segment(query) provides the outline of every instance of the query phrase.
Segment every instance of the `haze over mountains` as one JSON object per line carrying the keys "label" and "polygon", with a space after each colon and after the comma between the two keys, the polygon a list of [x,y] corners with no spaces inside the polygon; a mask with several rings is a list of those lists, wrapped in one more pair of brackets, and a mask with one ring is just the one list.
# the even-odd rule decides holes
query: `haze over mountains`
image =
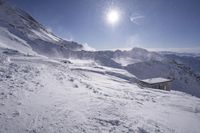
{"label": "haze over mountains", "polygon": [[[0,86],[0,96],[1,100],[0,105],[0,132],[4,133],[25,132],[33,133],[46,132],[102,132],[136,132],[140,133],[149,132],[177,132],[184,133],[191,132],[196,133],[199,131],[200,105],[200,87],[200,56],[191,54],[181,54],[166,52],[151,52],[141,48],[135,48],[125,51],[120,50],[112,51],[88,51],[84,50],[84,46],[76,42],[63,40],[50,32],[27,13],[0,0]],[[173,79],[172,89],[177,91],[165,92],[157,90],[145,89],[141,89],[136,85],[139,79],[153,78],[156,77],[163,77]],[[178,123],[173,123],[173,119],[165,119],[169,116],[180,122]],[[152,115],[155,113],[161,114],[158,116]]]}

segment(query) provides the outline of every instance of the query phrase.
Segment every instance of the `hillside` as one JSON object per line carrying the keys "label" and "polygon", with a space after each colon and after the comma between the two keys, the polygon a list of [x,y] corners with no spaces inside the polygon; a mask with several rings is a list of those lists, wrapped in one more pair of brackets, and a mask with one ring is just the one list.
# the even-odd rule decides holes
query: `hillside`
{"label": "hillside", "polygon": [[61,59],[57,60],[51,60],[42,57],[6,56],[1,54],[0,85],[0,133],[13,133],[17,132],[24,133],[34,133],[73,132],[88,132],[134,132],[139,133],[143,132],[172,133],[186,133],[190,132],[195,133],[199,133],[200,113],[200,100],[184,93],[173,91],[169,92],[149,89],[141,89],[135,84],[126,79],[108,73],[109,71],[129,77],[135,77],[121,69],[115,69],[97,65],[92,61],[86,60],[81,62],[76,60],[70,61],[66,64]]}
{"label": "hillside", "polygon": [[46,30],[47,29],[35,20],[35,19],[25,12],[17,8],[10,5],[5,2],[1,2],[0,5],[0,32],[1,36],[0,37],[1,41],[0,43],[0,47],[17,50],[20,52],[27,54],[40,54],[53,57],[54,56],[62,56],[65,51],[72,50],[79,50],[83,48],[82,45],[79,44],[75,42],[72,42],[64,40],[56,36],[52,33]]}
{"label": "hillside", "polygon": [[[141,48],[135,48],[125,51],[119,50],[113,51],[109,50],[103,51],[85,51],[83,46],[79,43],[63,40],[52,33],[46,30],[46,28],[27,13],[0,0],[0,133],[84,133],[104,132],[117,133],[125,132],[130,133],[199,133],[200,128],[200,95],[199,56],[187,56],[165,53],[151,52]],[[137,83],[139,79],[152,78],[155,77],[162,77],[169,78],[173,80],[171,91],[165,91],[147,88],[140,88]]]}

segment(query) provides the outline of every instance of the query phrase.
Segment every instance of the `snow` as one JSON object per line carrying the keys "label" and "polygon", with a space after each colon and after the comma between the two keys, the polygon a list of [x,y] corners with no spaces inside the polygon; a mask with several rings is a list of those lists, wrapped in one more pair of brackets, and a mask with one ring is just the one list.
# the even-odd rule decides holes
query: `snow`
{"label": "snow", "polygon": [[[106,74],[122,78],[128,80],[132,81],[130,82],[135,82],[137,81],[137,77],[136,77],[130,73],[123,69],[112,68],[110,67],[102,66],[98,64],[93,60],[87,60],[73,59],[69,59],[67,60],[71,63],[69,64],[68,64],[70,69],[74,70],[78,70],[90,72],[94,72],[99,73]],[[66,59],[65,60],[66,62]],[[61,61],[62,63],[62,60]]]}
{"label": "snow", "polygon": [[28,44],[23,40],[20,38],[9,32],[6,28],[0,27],[0,46],[1,48],[5,48],[17,50],[21,52],[21,53],[28,54],[26,53],[31,54],[35,54],[37,53],[33,51],[29,44]]}
{"label": "snow", "polygon": [[[77,60],[70,64],[66,64],[58,60],[54,60],[42,57],[36,57],[12,56],[8,57],[1,54],[0,75],[0,133],[13,133],[17,132],[24,133],[36,133],[73,132],[80,133],[85,132],[89,133],[96,132],[134,132],[138,133],[145,132],[154,132],[161,133],[165,132],[170,133],[186,133],[190,132],[194,133],[198,133],[200,128],[200,99],[184,93],[175,91],[167,92],[159,90],[146,89],[140,89],[137,85],[117,76],[78,69],[73,69],[75,66],[84,69],[86,68],[81,64],[91,63],[91,60],[78,61]],[[101,68],[112,71],[113,68],[105,68],[102,66],[97,66],[96,71],[101,70]],[[87,69],[94,69],[94,66],[88,64]],[[6,59],[10,57],[10,62]]]}
{"label": "snow", "polygon": [[151,84],[159,83],[172,81],[170,79],[162,78],[163,77],[159,77],[157,78],[153,78],[141,80],[141,81]]}
{"label": "snow", "polygon": [[126,66],[132,64],[140,63],[141,62],[153,60],[160,61],[164,60],[164,58],[160,55],[159,54],[154,52],[150,52],[144,49],[135,47],[133,49],[129,50],[122,51],[120,50],[115,51],[114,57],[111,59],[118,63],[122,65],[122,66]]}
{"label": "snow", "polygon": [[44,26],[39,23],[32,17],[27,13],[15,7],[10,5],[5,2],[6,3],[0,4],[0,48],[6,48],[16,50],[22,53],[30,55],[41,54],[47,56],[56,56],[61,57],[70,50],[82,49],[82,45],[78,44],[78,43],[66,41],[56,36],[52,33],[46,30]]}
{"label": "snow", "polygon": [[[173,60],[170,60],[165,62],[151,61],[145,62],[129,65],[127,68],[128,71],[133,74],[140,79],[147,79],[157,77],[162,77],[167,79],[168,78],[173,80],[171,85],[171,89],[174,90],[176,90],[188,93],[198,97],[200,97],[200,90],[199,86],[200,86],[199,78],[199,74],[195,71],[191,69],[192,67],[192,63],[190,63],[190,66],[189,66],[182,64],[178,64],[177,62],[173,62]],[[196,67],[198,70],[198,61],[196,61],[197,66]],[[193,61],[195,61],[194,58]]]}
{"label": "snow", "polygon": [[123,66],[127,66],[128,65],[137,63],[142,62],[142,61],[138,59],[134,59],[129,57],[116,57],[118,58],[114,58],[113,60],[118,63],[122,65]]}
{"label": "snow", "polygon": [[[135,48],[129,51],[92,51],[83,51],[73,52],[76,57],[86,58],[85,60],[70,58],[70,59],[54,57],[53,53],[57,53],[59,57],[63,57],[61,51],[65,54],[69,54],[73,53],[68,49],[79,48],[82,46],[77,43],[73,42],[66,42],[50,33],[41,25],[25,12],[5,4],[0,5],[0,133],[64,133],[80,133],[85,132],[89,133],[98,132],[109,132],[113,133],[118,132],[124,132],[145,133],[149,132],[164,133],[199,133],[200,127],[200,99],[185,93],[176,91],[169,91],[155,90],[148,88],[141,89],[136,83],[137,77],[148,77],[154,74],[159,75],[163,74],[165,78],[170,74],[185,81],[189,82],[189,84],[184,84],[187,89],[195,88],[195,95],[198,91],[199,85],[189,72],[185,72],[185,68],[180,70],[181,65],[175,66],[170,66],[162,63],[163,57],[154,52],[149,52],[140,48]],[[36,54],[37,51],[44,55],[52,55],[55,59]],[[131,64],[137,66],[126,70],[124,66]],[[177,88],[182,87],[179,80],[175,79]],[[160,78],[152,81],[156,82],[164,80]],[[100,65],[100,63],[109,65],[110,67]],[[60,46],[64,46],[68,50],[66,51]],[[114,61],[123,65],[116,65]],[[174,71],[168,72],[169,69]]]}
{"label": "snow", "polygon": [[[57,37],[48,32],[41,29],[39,30],[41,31],[31,30],[34,34],[35,35],[37,36],[35,38],[33,35],[33,38],[37,39],[37,38],[48,41],[52,41],[52,40],[57,42],[61,40]],[[33,34],[29,34],[29,35],[31,38]]]}
{"label": "snow", "polygon": [[[174,59],[173,57],[169,57],[165,55],[154,52],[150,52],[144,49],[140,48],[134,48],[130,50],[123,51],[119,50],[113,51],[83,51],[83,46],[75,42],[64,41],[63,39],[59,38],[47,30],[39,23],[27,13],[19,9],[8,4],[0,4],[0,51],[4,50],[6,52],[10,51],[10,54],[15,54],[18,50],[18,54],[24,54],[28,56],[33,55],[41,55],[56,58],[64,57],[71,58],[71,56],[78,58],[85,59],[89,59],[96,60],[96,63],[86,64],[90,66],[95,65],[98,63],[106,66],[124,69],[129,71],[129,74],[132,73],[129,77],[130,78],[132,74],[141,79],[156,77],[162,77],[169,78],[173,79],[172,89],[182,91],[200,97],[200,92],[199,88],[200,84],[199,75],[199,58],[184,59],[181,56],[181,59]],[[122,73],[126,72],[111,72],[104,69],[104,73],[117,76],[123,78]],[[126,73],[124,78],[128,79],[128,78]],[[11,53],[10,50],[14,50]]]}

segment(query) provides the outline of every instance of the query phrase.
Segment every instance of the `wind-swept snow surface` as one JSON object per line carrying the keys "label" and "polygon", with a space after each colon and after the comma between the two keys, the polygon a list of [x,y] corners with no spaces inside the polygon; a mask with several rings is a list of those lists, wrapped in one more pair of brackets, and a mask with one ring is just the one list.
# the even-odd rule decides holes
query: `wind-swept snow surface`
{"label": "wind-swept snow surface", "polygon": [[[95,66],[87,65],[87,69],[96,70],[94,71],[86,71],[86,68],[76,61],[72,62],[68,61],[52,60],[40,57],[22,57],[24,56],[9,57],[1,54],[0,60],[0,132],[3,133],[62,133],[80,133],[85,132],[89,133],[104,132],[113,132],[146,133],[150,132],[163,133],[199,133],[200,127],[200,99],[191,96],[184,93],[173,91],[169,92],[149,89],[141,89],[135,84],[119,76],[103,73],[102,70],[108,71],[112,69],[105,68],[101,66]],[[114,73],[127,74],[123,70],[117,69]],[[87,60],[82,62],[86,64]],[[74,69],[78,67],[83,69]],[[87,64],[91,64],[90,60]]]}

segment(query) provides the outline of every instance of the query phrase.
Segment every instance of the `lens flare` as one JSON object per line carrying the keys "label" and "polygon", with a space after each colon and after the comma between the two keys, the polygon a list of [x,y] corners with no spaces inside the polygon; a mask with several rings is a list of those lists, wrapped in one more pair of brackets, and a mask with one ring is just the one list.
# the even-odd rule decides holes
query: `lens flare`
{"label": "lens flare", "polygon": [[108,23],[112,24],[113,25],[117,23],[119,21],[120,15],[118,11],[113,9],[114,10],[110,10],[107,14],[107,19]]}

